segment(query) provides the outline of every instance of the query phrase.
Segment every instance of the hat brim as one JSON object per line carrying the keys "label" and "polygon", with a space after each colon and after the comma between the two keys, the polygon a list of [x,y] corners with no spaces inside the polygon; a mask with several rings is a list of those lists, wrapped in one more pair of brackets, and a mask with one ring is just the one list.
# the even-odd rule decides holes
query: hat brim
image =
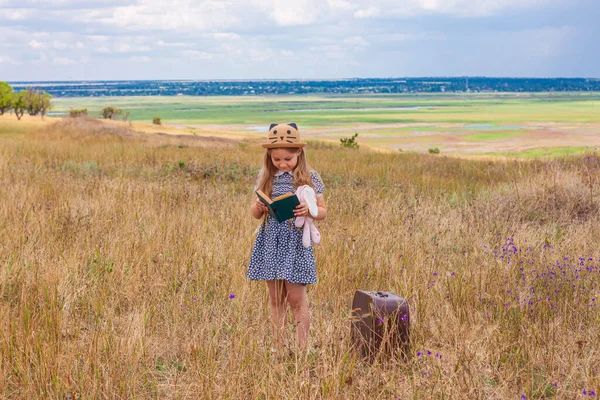
{"label": "hat brim", "polygon": [[296,143],[270,143],[262,144],[262,147],[267,149],[274,148],[302,148],[306,146],[306,143],[300,142]]}

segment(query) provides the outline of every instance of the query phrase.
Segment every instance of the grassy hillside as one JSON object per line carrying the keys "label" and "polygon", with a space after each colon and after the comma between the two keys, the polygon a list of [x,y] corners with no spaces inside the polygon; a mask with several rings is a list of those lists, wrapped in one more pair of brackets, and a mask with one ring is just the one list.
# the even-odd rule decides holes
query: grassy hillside
{"label": "grassy hillside", "polygon": [[[0,397],[7,398],[481,398],[576,398],[585,390],[599,392],[600,256],[600,177],[598,153],[541,161],[476,161],[413,153],[384,154],[310,142],[309,160],[325,181],[329,217],[319,224],[323,243],[316,248],[319,283],[309,288],[313,352],[276,360],[269,357],[269,320],[266,285],[244,278],[257,222],[250,217],[249,206],[263,150],[252,140],[138,134],[121,125],[82,120],[68,120],[18,131],[0,127]],[[349,315],[353,292],[358,289],[391,291],[407,297],[411,305],[412,342],[408,360],[367,363],[354,356],[349,339]]]}

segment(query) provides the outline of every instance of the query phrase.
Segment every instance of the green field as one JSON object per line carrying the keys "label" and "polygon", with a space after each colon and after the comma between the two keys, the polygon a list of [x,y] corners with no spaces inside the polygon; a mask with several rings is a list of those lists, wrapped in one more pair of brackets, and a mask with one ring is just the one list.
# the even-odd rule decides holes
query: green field
{"label": "green field", "polygon": [[600,94],[594,93],[574,94],[499,94],[491,95],[479,94],[449,95],[388,95],[351,97],[347,96],[317,96],[195,97],[180,96],[174,97],[131,97],[55,99],[56,111],[65,112],[72,108],[88,108],[93,115],[109,104],[131,112],[130,120],[150,121],[157,114],[164,120],[179,123],[208,124],[263,124],[271,120],[299,120],[304,125],[314,127],[342,123],[449,122],[481,123],[564,122],[600,122]]}
{"label": "green field", "polygon": [[165,127],[221,130],[243,134],[263,134],[271,122],[293,121],[299,125],[303,134],[310,138],[333,140],[359,133],[359,143],[371,146],[425,152],[431,143],[447,154],[517,154],[527,150],[559,147],[564,148],[590,148],[600,145],[600,93],[514,93],[510,94],[484,93],[467,93],[463,94],[425,94],[352,96],[188,97],[184,96],[168,97],[56,98],[54,114],[63,114],[74,108],[87,108],[92,116],[99,116],[102,108],[108,105],[121,108],[131,121],[150,123],[154,117],[160,116]]}

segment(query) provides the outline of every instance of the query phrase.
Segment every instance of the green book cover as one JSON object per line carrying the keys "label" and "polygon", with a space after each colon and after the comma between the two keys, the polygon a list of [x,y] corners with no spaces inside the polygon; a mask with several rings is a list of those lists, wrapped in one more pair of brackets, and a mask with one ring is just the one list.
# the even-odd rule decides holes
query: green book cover
{"label": "green book cover", "polygon": [[282,222],[294,217],[294,210],[300,203],[298,197],[294,194],[290,193],[278,197],[272,200],[265,193],[257,189],[256,193],[258,197],[267,207],[269,211],[269,214],[279,222]]}

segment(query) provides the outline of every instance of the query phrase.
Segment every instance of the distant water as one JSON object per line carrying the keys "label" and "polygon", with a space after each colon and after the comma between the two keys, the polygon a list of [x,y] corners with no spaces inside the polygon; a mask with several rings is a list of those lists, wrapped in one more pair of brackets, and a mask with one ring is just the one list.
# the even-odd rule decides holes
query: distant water
{"label": "distant water", "polygon": [[269,131],[269,127],[265,125],[266,126],[246,126],[245,129],[247,130],[251,130],[257,133],[262,133],[267,132]]}

